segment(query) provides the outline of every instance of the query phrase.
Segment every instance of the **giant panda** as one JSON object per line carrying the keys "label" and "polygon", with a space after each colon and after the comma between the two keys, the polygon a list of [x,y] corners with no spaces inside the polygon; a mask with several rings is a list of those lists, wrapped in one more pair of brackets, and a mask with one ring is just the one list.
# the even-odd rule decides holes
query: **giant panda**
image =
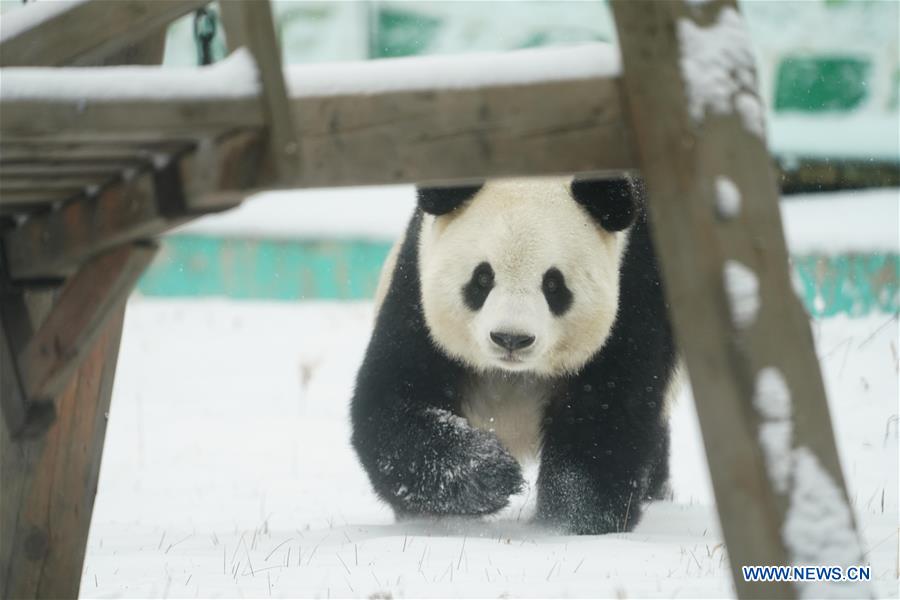
{"label": "giant panda", "polygon": [[523,486],[522,462],[538,458],[536,519],[556,529],[579,535],[630,530],[639,521],[644,503],[667,490],[669,434],[665,402],[677,356],[650,234],[640,181],[627,178],[590,180],[569,177],[492,180],[477,186],[418,188],[418,203],[404,235],[389,255],[378,290],[376,322],[357,380],[351,408],[352,443],[377,495],[392,507],[398,519],[419,516],[486,515],[501,510]]}

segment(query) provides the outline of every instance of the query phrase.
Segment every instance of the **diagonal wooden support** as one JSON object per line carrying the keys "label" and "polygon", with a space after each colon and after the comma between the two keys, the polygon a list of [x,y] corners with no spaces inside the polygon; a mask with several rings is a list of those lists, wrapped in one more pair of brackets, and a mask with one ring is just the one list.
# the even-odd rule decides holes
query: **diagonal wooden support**
{"label": "diagonal wooden support", "polygon": [[8,298],[0,309],[2,320],[4,350],[9,353],[4,361],[4,369],[10,369],[9,362],[15,368],[8,373],[18,383],[16,391],[2,401],[9,434],[14,438],[35,436],[43,432],[53,420],[54,413],[53,402],[68,382],[72,373],[78,368],[96,336],[105,326],[111,315],[119,311],[139,278],[156,253],[157,246],[149,242],[122,246],[102,254],[87,262],[62,287],[48,315],[33,334],[28,335],[27,340],[17,340],[23,332],[15,332],[16,320],[23,319],[23,312],[13,313],[12,300]]}
{"label": "diagonal wooden support", "polygon": [[51,400],[60,392],[97,334],[105,325],[110,315],[124,303],[139,278],[157,252],[157,244],[144,242],[118,247],[89,261],[65,284],[51,313],[25,346],[18,359],[24,389],[29,399]]}
{"label": "diagonal wooden support", "polygon": [[230,50],[234,50],[242,46],[248,49],[256,62],[262,86],[262,101],[268,127],[269,145],[272,163],[279,181],[286,184],[299,179],[299,146],[294,126],[295,122],[283,72],[281,53],[269,0],[258,0],[251,2],[240,0],[221,0],[220,5]]}
{"label": "diagonal wooden support", "polygon": [[[156,61],[155,57],[144,57],[126,50],[129,46],[140,42],[175,19],[207,4],[209,0],[84,0],[77,2],[47,2],[30,4],[5,14],[0,24],[0,66],[46,66],[98,64],[125,49],[126,55],[120,55],[116,62],[148,63]],[[160,44],[164,38],[159,36]]]}
{"label": "diagonal wooden support", "polygon": [[[648,187],[653,233],[678,342],[690,375],[736,591],[741,598],[819,596],[825,590],[795,587],[785,582],[754,583],[743,580],[741,566],[808,564],[845,566],[864,563],[847,498],[807,315],[792,289],[778,203],[778,192],[764,138],[763,109],[756,91],[754,62],[743,20],[733,0],[702,3],[613,1],[623,60],[623,80],[641,167]],[[844,592],[867,595],[862,586]]]}

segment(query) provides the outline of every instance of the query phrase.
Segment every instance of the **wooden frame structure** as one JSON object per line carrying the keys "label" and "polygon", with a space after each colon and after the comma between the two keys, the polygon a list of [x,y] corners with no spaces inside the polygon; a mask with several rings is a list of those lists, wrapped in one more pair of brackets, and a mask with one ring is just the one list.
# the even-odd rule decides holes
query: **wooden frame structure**
{"label": "wooden frame structure", "polygon": [[[247,47],[255,69],[245,92],[135,97],[76,97],[50,93],[30,84],[49,72],[4,68],[0,99],[0,348],[2,352],[2,491],[0,571],[4,597],[76,596],[98,473],[125,298],[153,254],[153,237],[199,214],[235,206],[250,189],[444,181],[553,173],[641,171],[649,188],[653,229],[679,345],[690,374],[736,589],[740,597],[796,597],[801,590],[787,583],[744,582],[740,566],[788,564],[803,557],[784,528],[796,502],[797,477],[777,473],[768,447],[760,446],[761,431],[775,418],[791,423],[792,436],[782,450],[789,465],[796,449],[807,449],[847,506],[847,498],[807,319],[792,290],[777,204],[778,193],[762,133],[747,118],[755,98],[751,65],[732,64],[724,76],[742,80],[726,111],[699,103],[685,60],[709,58],[711,32],[732,36],[724,41],[741,45],[740,16],[733,0],[612,3],[621,46],[623,71],[431,89],[390,89],[300,93],[285,77],[268,2],[220,1],[230,48]],[[119,3],[88,0],[37,14],[23,26],[0,28],[1,67],[58,67],[52,75],[90,87],[98,70],[76,70],[69,66],[159,62],[161,27],[204,4],[206,0],[135,0]],[[759,399],[769,393],[782,403],[774,415]],[[851,516],[845,533],[859,544]],[[732,201],[723,208],[723,180]]]}

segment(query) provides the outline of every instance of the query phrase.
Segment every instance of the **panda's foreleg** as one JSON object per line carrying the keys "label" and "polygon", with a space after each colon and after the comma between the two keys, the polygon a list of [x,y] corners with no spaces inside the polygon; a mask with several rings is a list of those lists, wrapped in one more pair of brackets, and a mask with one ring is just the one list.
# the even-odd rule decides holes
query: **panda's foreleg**
{"label": "panda's foreleg", "polygon": [[397,400],[389,410],[375,412],[355,421],[353,442],[377,494],[393,508],[398,517],[426,515],[480,515],[492,513],[506,506],[510,496],[520,491],[523,484],[521,469],[515,460],[503,447],[495,435],[472,427],[461,417],[444,408],[427,407]]}
{"label": "panda's foreleg", "polygon": [[545,420],[543,444],[538,482],[537,519],[575,534],[598,534],[629,531],[640,521],[644,502],[648,496],[652,471],[661,458],[657,455],[663,450],[657,444],[646,442],[667,434],[664,420],[637,418],[622,406],[616,406],[597,399],[591,402],[568,401],[548,414]]}

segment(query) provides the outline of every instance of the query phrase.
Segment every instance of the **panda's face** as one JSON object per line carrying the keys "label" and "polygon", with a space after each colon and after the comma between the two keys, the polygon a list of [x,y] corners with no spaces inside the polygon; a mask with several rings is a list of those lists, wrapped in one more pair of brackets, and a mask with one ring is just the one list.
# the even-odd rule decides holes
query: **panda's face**
{"label": "panda's face", "polygon": [[424,314],[433,341],[450,355],[478,370],[526,371],[550,377],[579,370],[603,345],[613,324],[617,310],[620,259],[627,240],[627,232],[610,232],[572,197],[570,178],[490,181],[462,205],[444,215],[424,215],[420,241],[420,268]]}

